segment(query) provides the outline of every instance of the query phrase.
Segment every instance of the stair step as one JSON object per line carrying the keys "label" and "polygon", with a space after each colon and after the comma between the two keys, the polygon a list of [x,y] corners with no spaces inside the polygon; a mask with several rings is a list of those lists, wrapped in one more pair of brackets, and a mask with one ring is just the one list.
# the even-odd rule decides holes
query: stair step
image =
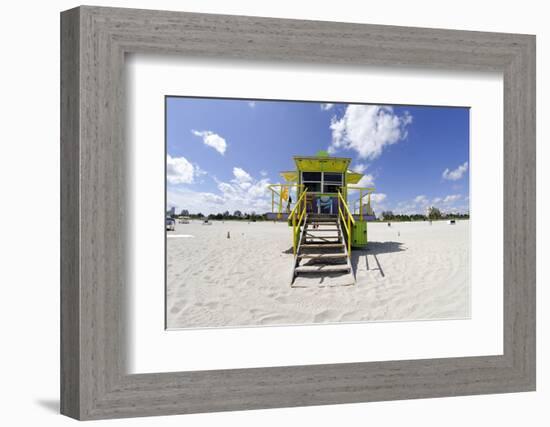
{"label": "stair step", "polygon": [[350,268],[346,263],[341,265],[329,265],[307,266],[300,266],[295,268],[295,273],[308,273],[331,272],[350,272]]}
{"label": "stair step", "polygon": [[343,243],[339,240],[341,240],[339,236],[306,236],[304,243],[304,244],[311,243],[318,243],[322,242],[331,243]]}
{"label": "stair step", "polygon": [[342,253],[321,253],[323,254],[315,253],[308,253],[306,254],[298,254],[297,257],[299,258],[320,259],[327,259],[342,258],[346,258],[348,254]]}
{"label": "stair step", "polygon": [[309,226],[333,226],[333,227],[337,226],[338,223],[337,222],[329,221],[319,221],[321,222],[315,221],[309,221],[305,223]]}
{"label": "stair step", "polygon": [[329,248],[344,247],[344,243],[305,243],[301,245],[304,248]]}
{"label": "stair step", "polygon": [[307,232],[316,231],[339,231],[339,229],[337,228],[311,228],[307,227]]}

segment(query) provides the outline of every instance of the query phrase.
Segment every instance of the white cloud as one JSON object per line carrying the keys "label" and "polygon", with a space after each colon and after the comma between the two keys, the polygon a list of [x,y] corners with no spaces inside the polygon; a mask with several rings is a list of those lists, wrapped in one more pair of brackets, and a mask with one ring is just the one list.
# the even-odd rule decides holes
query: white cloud
{"label": "white cloud", "polygon": [[235,178],[234,180],[238,183],[248,183],[252,181],[252,177],[246,171],[241,168],[237,167],[233,167],[233,174]]}
{"label": "white cloud", "polygon": [[[436,197],[432,199],[429,198],[425,195],[419,195],[410,200],[402,201],[397,204],[394,209],[394,213],[411,215],[414,214],[425,214],[426,208],[429,206],[434,206],[440,208],[442,212],[446,213],[453,212],[459,212],[463,213],[469,211],[469,207],[466,198],[459,194],[452,194],[444,197]],[[461,203],[456,203],[460,201]]]}
{"label": "white cloud", "polygon": [[271,200],[270,193],[267,187],[269,183],[267,179],[255,180],[253,177],[251,182],[238,183],[235,178],[228,182],[217,181],[217,189],[216,193],[208,192],[200,192],[184,187],[176,187],[168,188],[167,197],[167,206],[175,206],[177,212],[183,209],[187,209],[192,213],[196,213],[200,212],[206,215],[210,214],[223,212],[227,210],[231,212],[238,210],[249,213],[253,211],[259,214],[265,213],[271,210]]}
{"label": "white cloud", "polygon": [[452,195],[448,195],[443,199],[443,203],[447,204],[452,203],[460,199],[462,195],[456,194]]}
{"label": "white cloud", "polygon": [[239,167],[233,167],[233,178],[226,182],[215,179],[217,186],[217,191],[213,192],[200,192],[187,188],[168,188],[168,206],[176,206],[177,209],[186,209],[193,213],[201,212],[204,214],[217,213],[227,210],[231,212],[238,210],[245,212],[254,212],[262,214],[271,210],[271,194],[268,188],[269,180],[266,178],[256,179],[243,169]]}
{"label": "white cloud", "polygon": [[384,193],[373,193],[371,196],[371,202],[375,203],[379,203],[383,201],[387,198],[387,195]]}
{"label": "white cloud", "polygon": [[464,196],[460,194],[453,194],[443,197],[437,197],[432,200],[431,205],[437,207],[441,208],[441,211],[445,213],[456,212],[464,213],[469,211],[469,204],[468,202],[469,198]]}
{"label": "white cloud", "polygon": [[415,197],[414,202],[415,204],[420,205],[427,205],[429,202],[428,198],[424,195],[419,195]]}
{"label": "white cloud", "polygon": [[191,130],[193,134],[202,138],[204,144],[213,148],[221,154],[223,155],[225,153],[227,146],[226,140],[219,135],[210,131],[203,131]]}
{"label": "white cloud", "polygon": [[201,196],[203,200],[208,203],[212,203],[218,205],[223,205],[224,201],[223,197],[220,196],[212,193],[200,193],[200,198]]}
{"label": "white cloud", "polygon": [[195,182],[197,178],[207,173],[201,169],[198,165],[190,163],[185,157],[173,157],[167,154],[166,165],[166,174],[168,183],[173,184],[191,184]]}
{"label": "white cloud", "polygon": [[396,214],[401,214],[410,215],[420,213],[422,213],[422,208],[417,205],[414,201],[402,201],[398,203],[392,211]]}
{"label": "white cloud", "polygon": [[271,209],[271,205],[270,192],[268,188],[269,181],[266,177],[259,180],[255,179],[243,169],[235,167],[233,171],[235,178],[228,182],[224,182],[218,181],[218,188],[224,200],[224,206],[230,210],[238,210],[250,212],[254,211],[258,213],[265,213]]}
{"label": "white cloud", "polygon": [[455,181],[461,179],[462,177],[468,169],[468,163],[467,161],[461,165],[459,165],[456,169],[452,170],[448,168],[445,169],[442,175],[443,179],[445,179]]}
{"label": "white cloud", "polygon": [[262,177],[266,177],[268,174],[269,173],[265,170],[261,170],[260,173],[260,174]]}
{"label": "white cloud", "polygon": [[[383,211],[387,210],[387,207],[385,203],[384,203],[387,198],[387,195],[383,193],[375,193],[371,194],[371,207],[372,207],[374,211],[379,213]],[[369,199],[365,198],[364,201],[365,202]]]}
{"label": "white cloud", "polygon": [[204,214],[215,213],[224,211],[223,206],[225,202],[222,196],[207,192],[198,192],[184,187],[172,188],[167,189],[167,206],[176,206],[176,212],[179,212],[183,209],[187,209],[190,213],[198,213],[200,212]]}
{"label": "white cloud", "polygon": [[367,165],[363,163],[357,163],[359,164],[355,164],[351,169],[353,172],[362,173],[367,169]]}
{"label": "white cloud", "polygon": [[249,100],[248,105],[251,108],[255,108],[256,104],[256,102],[254,101],[250,101]]}
{"label": "white cloud", "polygon": [[327,111],[333,108],[334,106],[334,104],[332,103],[321,103],[320,106],[321,110],[326,111]]}
{"label": "white cloud", "polygon": [[374,179],[373,175],[369,174],[364,174],[361,178],[357,184],[350,184],[350,187],[373,187],[374,185]]}
{"label": "white cloud", "polygon": [[393,210],[395,214],[413,215],[414,214],[424,214],[426,208],[430,203],[429,198],[425,195],[417,195],[413,200],[402,201],[397,204]]}
{"label": "white cloud", "polygon": [[464,213],[469,212],[469,201],[468,197],[465,197],[459,194],[452,194],[454,195],[449,195],[442,199],[442,211],[446,213]]}
{"label": "white cloud", "polygon": [[401,116],[396,115],[391,107],[371,105],[349,105],[346,109],[345,113],[339,120],[335,115],[332,119],[330,127],[332,134],[332,141],[329,147],[329,153],[333,154],[340,149],[353,149],[358,153],[360,158],[367,159],[375,159],[381,155],[384,147],[394,144],[407,137],[407,127],[412,121],[412,116],[407,112]]}

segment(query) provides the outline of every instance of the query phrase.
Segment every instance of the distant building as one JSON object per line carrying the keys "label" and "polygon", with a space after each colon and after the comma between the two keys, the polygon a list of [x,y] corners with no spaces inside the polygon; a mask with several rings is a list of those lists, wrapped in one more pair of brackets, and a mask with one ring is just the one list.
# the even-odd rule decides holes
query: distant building
{"label": "distant building", "polygon": [[175,216],[176,209],[175,206],[173,206],[166,212],[167,216]]}
{"label": "distant building", "polygon": [[362,211],[364,219],[368,221],[371,221],[376,220],[376,216],[375,212],[369,204],[364,204],[362,207]]}

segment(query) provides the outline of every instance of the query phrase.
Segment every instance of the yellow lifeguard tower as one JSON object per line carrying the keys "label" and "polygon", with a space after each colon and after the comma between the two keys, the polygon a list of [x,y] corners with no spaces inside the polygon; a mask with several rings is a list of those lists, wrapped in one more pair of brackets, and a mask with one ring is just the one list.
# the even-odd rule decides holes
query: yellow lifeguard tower
{"label": "yellow lifeguard tower", "polygon": [[[294,258],[291,286],[296,286],[296,279],[300,276],[311,276],[323,279],[327,276],[340,276],[339,284],[354,285],[355,281],[350,260],[352,248],[367,246],[367,220],[375,218],[370,205],[370,197],[375,188],[360,187],[352,186],[358,183],[363,175],[349,170],[351,158],[332,157],[325,151],[320,151],[314,156],[294,156],[296,170],[280,172],[286,183],[269,185],[272,195],[272,211],[266,215],[271,219],[287,221],[292,228],[292,239]],[[351,208],[348,198],[354,191],[358,195]]]}

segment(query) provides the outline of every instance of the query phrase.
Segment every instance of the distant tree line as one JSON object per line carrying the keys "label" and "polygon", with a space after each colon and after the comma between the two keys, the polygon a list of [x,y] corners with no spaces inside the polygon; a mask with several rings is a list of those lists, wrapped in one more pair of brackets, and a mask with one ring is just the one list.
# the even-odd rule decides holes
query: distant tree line
{"label": "distant tree line", "polygon": [[383,211],[379,219],[379,220],[384,221],[424,221],[428,220],[451,219],[469,219],[469,215],[467,212],[466,214],[454,213],[442,214],[440,210],[435,207],[431,207],[426,215],[418,214],[395,214],[391,211]]}
{"label": "distant tree line", "polygon": [[[469,219],[469,213],[464,214],[456,213],[451,213],[443,214],[437,207],[431,207],[428,211],[426,215],[418,214],[395,214],[391,211],[383,211],[378,220],[383,221],[392,221],[396,222],[401,221],[420,221],[446,219]],[[244,211],[244,213],[239,210],[235,210],[232,214],[228,211],[220,213],[205,215],[201,212],[195,213],[191,213],[187,210],[183,209],[179,214],[168,214],[176,219],[179,216],[187,216],[193,219],[202,219],[207,218],[213,220],[234,220],[257,221],[262,221],[267,220],[267,215],[257,214],[253,211],[249,213]]]}
{"label": "distant tree line", "polygon": [[249,213],[247,212],[243,212],[236,210],[232,214],[228,211],[222,212],[224,213],[210,214],[209,213],[208,218],[214,220],[238,220],[255,221],[259,221],[268,220],[266,215],[257,214],[253,211]]}
{"label": "distant tree line", "polygon": [[253,211],[249,213],[245,212],[244,213],[239,210],[235,210],[232,214],[228,211],[221,213],[212,214],[206,215],[200,212],[196,213],[189,213],[189,211],[184,209],[179,215],[173,214],[172,217],[176,218],[179,216],[187,216],[193,219],[202,219],[207,218],[211,220],[237,220],[256,221],[260,221],[267,220],[267,216],[257,214]]}

